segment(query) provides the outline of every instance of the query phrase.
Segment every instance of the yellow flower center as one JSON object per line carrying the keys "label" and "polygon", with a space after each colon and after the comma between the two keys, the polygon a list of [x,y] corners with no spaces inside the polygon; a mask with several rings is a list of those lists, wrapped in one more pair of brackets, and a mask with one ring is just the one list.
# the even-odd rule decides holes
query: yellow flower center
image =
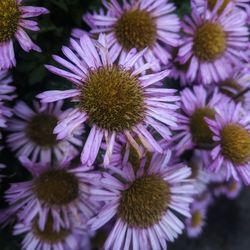
{"label": "yellow flower center", "polygon": [[13,38],[16,32],[18,27],[18,23],[21,15],[18,4],[16,0],[1,0],[0,3],[0,43],[9,41]]}
{"label": "yellow flower center", "polygon": [[206,149],[213,143],[212,137],[212,133],[204,118],[206,117],[211,119],[215,119],[215,114],[214,110],[208,107],[203,107],[205,108],[199,108],[193,112],[193,113],[190,119],[190,129],[192,136],[193,141],[197,146],[201,148]]}
{"label": "yellow flower center", "polygon": [[69,234],[70,234],[70,230],[61,228],[59,229],[61,230],[57,231],[53,230],[53,220],[51,215],[49,215],[45,225],[44,231],[43,229],[42,231],[39,227],[37,219],[35,219],[32,225],[32,231],[33,233],[41,242],[51,244],[56,244],[56,243],[64,241]]}
{"label": "yellow flower center", "polygon": [[144,93],[137,78],[131,75],[131,72],[122,69],[115,66],[111,67],[103,67],[91,72],[81,91],[81,95],[80,108],[88,114],[91,123],[95,124],[99,127],[107,130],[120,132],[124,130],[129,129],[141,122],[144,118],[144,113],[145,109],[144,104]]}
{"label": "yellow flower center", "polygon": [[148,12],[141,10],[135,9],[137,10],[128,11],[123,14],[117,22],[114,27],[117,40],[127,51],[133,48],[140,50],[153,45],[156,39],[156,24],[154,20]]}
{"label": "yellow flower center", "polygon": [[161,177],[154,175],[144,176],[134,181],[127,190],[123,191],[118,210],[118,216],[131,227],[146,228],[151,226],[159,222],[164,214],[167,210],[170,199],[170,187]]}
{"label": "yellow flower center", "polygon": [[193,228],[194,228],[200,225],[202,222],[203,217],[200,211],[196,211],[192,214],[191,225]]}
{"label": "yellow flower center", "polygon": [[247,163],[250,159],[250,134],[245,128],[240,125],[236,124],[228,124],[222,129],[221,134],[221,143],[222,153],[225,158],[229,160],[235,164],[243,164]]}
{"label": "yellow flower center", "polygon": [[35,180],[34,185],[34,191],[38,199],[50,205],[67,205],[78,197],[79,187],[79,183],[77,179],[74,175],[63,170],[51,170],[42,174]]}
{"label": "yellow flower center", "polygon": [[197,29],[194,37],[193,44],[193,52],[194,54],[199,60],[204,61],[213,61],[219,58],[224,52],[226,50],[227,42],[226,34],[223,29],[221,25],[216,23],[207,22],[198,27]]}
{"label": "yellow flower center", "polygon": [[58,142],[56,138],[56,136],[53,132],[53,131],[57,124],[58,120],[58,118],[52,115],[46,114],[38,114],[34,116],[33,116],[27,125],[26,130],[26,134],[28,138],[36,144],[42,147],[50,147],[55,146]]}

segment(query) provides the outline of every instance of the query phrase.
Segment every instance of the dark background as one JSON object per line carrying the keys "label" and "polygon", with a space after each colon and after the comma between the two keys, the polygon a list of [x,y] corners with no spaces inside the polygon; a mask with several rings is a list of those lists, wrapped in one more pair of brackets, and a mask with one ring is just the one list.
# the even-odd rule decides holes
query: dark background
{"label": "dark background", "polygon": [[[16,92],[19,98],[31,104],[37,94],[43,91],[51,89],[66,89],[70,87],[70,83],[63,79],[48,73],[44,67],[44,64],[53,64],[51,57],[52,54],[61,54],[61,49],[62,45],[67,44],[72,28],[78,27],[79,28],[87,29],[81,18],[82,14],[88,10],[98,9],[101,4],[101,0],[59,0],[37,1],[34,0],[30,1],[26,1],[27,5],[43,6],[49,9],[51,13],[38,18],[41,27],[41,31],[31,35],[33,39],[42,49],[44,53],[25,53],[16,45],[17,68],[13,69],[14,84],[17,88]],[[174,243],[169,243],[169,250],[250,250],[250,189],[245,189],[237,199],[232,201],[222,198],[216,201],[209,211],[207,222],[208,224],[203,233],[197,240],[191,240],[184,235]],[[3,195],[3,191],[9,187],[9,183],[14,182],[23,181],[29,178],[29,174],[23,169],[13,155],[5,148],[0,154],[0,162],[4,163],[9,167],[3,172],[6,176],[1,184],[1,195],[0,206],[4,207]],[[0,231],[0,250],[20,250],[21,237],[13,237],[11,234],[11,226]],[[189,12],[189,1],[175,0],[178,7],[178,13],[180,17]]]}

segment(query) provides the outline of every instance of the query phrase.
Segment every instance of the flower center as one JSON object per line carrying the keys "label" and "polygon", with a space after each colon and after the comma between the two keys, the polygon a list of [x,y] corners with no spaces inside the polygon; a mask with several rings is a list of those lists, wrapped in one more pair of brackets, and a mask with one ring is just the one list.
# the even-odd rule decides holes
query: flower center
{"label": "flower center", "polygon": [[[227,6],[228,4],[231,0],[224,0],[218,11],[219,14],[221,14]],[[213,10],[217,2],[217,0],[208,0],[208,8],[211,12]]]}
{"label": "flower center", "polygon": [[222,153],[224,157],[231,161],[235,164],[243,164],[247,163],[250,159],[250,134],[245,128],[240,125],[236,124],[228,124],[222,129],[221,134],[221,143]]}
{"label": "flower center", "polygon": [[116,37],[119,43],[127,50],[134,48],[140,50],[153,45],[156,39],[156,24],[154,20],[148,12],[141,10],[135,9],[137,10],[128,11],[123,14],[117,22],[114,28],[115,30]]}
{"label": "flower center", "polygon": [[142,121],[144,117],[144,100],[143,91],[137,78],[131,75],[131,72],[122,69],[115,66],[111,67],[103,67],[91,72],[81,91],[81,95],[80,108],[88,114],[90,122],[95,124],[99,127],[107,130],[120,132],[127,129],[130,129],[134,126]]}
{"label": "flower center", "polygon": [[238,182],[234,181],[230,181],[232,182],[228,183],[227,188],[229,192],[233,192],[237,190],[238,186]]}
{"label": "flower center", "polygon": [[38,199],[50,205],[67,205],[78,197],[79,187],[79,183],[77,179],[74,175],[63,170],[52,170],[42,174],[35,180],[34,185],[34,190]]}
{"label": "flower center", "polygon": [[58,143],[56,137],[56,136],[53,132],[53,131],[57,124],[58,120],[55,116],[47,114],[38,114],[34,116],[33,116],[29,122],[26,129],[26,133],[28,138],[36,144],[42,147],[51,147],[57,144]]}
{"label": "flower center", "polygon": [[1,0],[0,3],[0,43],[9,41],[13,38],[17,30],[20,17],[21,14],[19,10],[17,1],[15,0]]}
{"label": "flower center", "polygon": [[204,61],[213,61],[219,58],[223,53],[226,49],[227,42],[226,35],[226,34],[220,24],[215,23],[207,22],[198,27],[197,29],[194,37],[193,44],[193,52],[194,54],[199,60]]}
{"label": "flower center", "polygon": [[192,214],[191,225],[193,228],[199,226],[201,224],[202,220],[202,215],[200,211],[196,211]]}
{"label": "flower center", "polygon": [[35,219],[32,225],[32,231],[37,238],[42,242],[45,242],[49,244],[56,244],[56,243],[64,241],[66,237],[70,234],[70,230],[61,228],[59,229],[61,230],[57,231],[53,230],[53,220],[51,215],[49,215],[45,225],[45,227],[43,231],[39,228],[38,223],[39,222]]}
{"label": "flower center", "polygon": [[208,107],[203,107],[205,108],[199,108],[193,112],[193,113],[190,119],[190,128],[192,136],[193,142],[198,145],[197,146],[201,148],[206,149],[213,143],[212,137],[212,133],[204,118],[206,117],[211,119],[215,119],[215,114],[214,110]]}
{"label": "flower center", "polygon": [[123,191],[118,210],[118,216],[131,227],[147,228],[159,222],[162,217],[166,211],[170,200],[170,189],[168,185],[161,177],[153,175],[148,176],[144,176],[134,181],[127,190]]}

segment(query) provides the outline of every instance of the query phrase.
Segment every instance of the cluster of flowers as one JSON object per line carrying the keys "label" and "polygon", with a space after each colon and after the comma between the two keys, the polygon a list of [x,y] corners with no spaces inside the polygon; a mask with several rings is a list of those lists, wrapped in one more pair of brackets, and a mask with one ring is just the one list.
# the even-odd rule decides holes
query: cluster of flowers
{"label": "cluster of flowers", "polygon": [[[235,199],[243,185],[250,185],[250,117],[247,113],[250,99],[249,40],[248,28],[250,13],[250,0],[191,0],[191,13],[182,20],[175,14],[176,6],[168,0],[123,0],[121,5],[117,0],[103,1],[103,7],[99,12],[86,14],[83,18],[90,28],[90,32],[74,28],[68,47],[61,48],[65,58],[54,54],[53,59],[64,68],[46,65],[49,71],[72,82],[72,89],[47,91],[38,95],[33,109],[21,100],[11,109],[7,107],[5,102],[13,99],[14,88],[9,85],[11,78],[6,70],[16,65],[12,41],[16,38],[25,51],[41,49],[30,40],[24,29],[35,31],[39,30],[37,22],[29,19],[49,12],[44,8],[24,6],[21,0],[0,0],[0,127],[7,131],[6,143],[23,165],[31,174],[31,180],[13,184],[5,193],[5,200],[9,206],[0,211],[0,223],[4,225],[15,222],[13,235],[24,234],[23,249],[34,250],[90,249],[93,245],[98,248],[98,238],[105,236],[104,249],[155,249],[167,249],[167,241],[173,241],[185,230],[190,237],[198,237],[204,225],[207,209],[215,197],[222,194]],[[70,99],[74,106],[63,110],[63,99]],[[181,83],[174,89],[169,87],[165,79]]]}

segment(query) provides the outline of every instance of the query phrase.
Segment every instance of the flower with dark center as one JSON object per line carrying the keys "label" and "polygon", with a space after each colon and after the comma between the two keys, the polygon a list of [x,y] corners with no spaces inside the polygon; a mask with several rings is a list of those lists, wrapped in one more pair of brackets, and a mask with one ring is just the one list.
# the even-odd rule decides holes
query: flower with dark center
{"label": "flower with dark center", "polygon": [[8,129],[11,134],[7,137],[7,141],[10,147],[13,151],[17,151],[17,156],[26,156],[35,161],[48,162],[58,161],[64,158],[70,151],[70,156],[73,157],[79,153],[77,147],[82,145],[81,135],[83,131],[83,127],[82,126],[74,130],[64,139],[57,139],[56,135],[53,132],[59,120],[69,113],[70,109],[63,111],[62,108],[63,102],[58,102],[51,105],[35,103],[34,110],[30,108],[23,102],[18,102],[13,110],[15,115],[9,120]]}
{"label": "flower with dark center", "polygon": [[174,140],[178,142],[175,148],[178,155],[182,154],[186,150],[195,148],[204,149],[209,149],[213,146],[212,133],[210,129],[205,120],[207,118],[214,119],[215,115],[215,107],[219,109],[228,102],[227,98],[223,97],[223,95],[218,93],[218,89],[216,89],[212,95],[213,96],[209,95],[205,87],[200,86],[196,86],[192,89],[186,88],[181,93],[181,107],[182,113],[178,116],[179,122],[179,127],[175,129],[178,133],[174,136]]}
{"label": "flower with dark center", "polygon": [[203,204],[198,202],[199,201],[195,201],[191,206],[191,217],[186,219],[186,227],[187,235],[191,238],[195,238],[199,236],[202,232],[203,228],[205,224],[206,214],[206,205]]}
{"label": "flower with dark center", "polygon": [[73,250],[78,249],[80,245],[82,249],[89,249],[89,241],[84,239],[89,237],[86,231],[86,227],[79,225],[79,222],[73,220],[69,228],[56,228],[54,219],[49,214],[44,227],[42,230],[39,226],[37,217],[31,223],[27,224],[20,222],[14,226],[14,235],[25,234],[24,238],[22,242],[22,249],[37,249],[41,250],[56,249],[62,249]]}
{"label": "flower with dark center", "polygon": [[[98,174],[85,171],[86,167],[87,166],[71,167],[70,162],[66,160],[59,162],[57,166],[52,167],[47,164],[35,164],[24,157],[20,157],[22,164],[31,172],[33,179],[29,181],[13,184],[6,192],[6,200],[10,205],[10,210],[8,217],[14,214],[18,214],[18,218],[25,224],[30,224],[34,220],[38,221],[36,223],[40,228],[36,232],[42,232],[51,229],[50,224],[53,220],[53,229],[57,227],[59,233],[59,228],[67,229],[70,228],[71,222],[74,220],[79,221],[80,217],[82,222],[87,221],[94,213],[97,207],[95,203],[91,201],[89,197],[91,184],[90,183],[95,179],[99,181],[100,177]],[[82,226],[86,226],[84,222]]]}
{"label": "flower with dark center", "polygon": [[165,46],[177,47],[179,37],[180,23],[177,15],[173,13],[175,9],[175,6],[167,0],[163,1],[159,0],[149,0],[145,3],[140,1],[128,3],[121,5],[116,2],[112,2],[108,5],[104,4],[107,9],[107,14],[102,12],[93,14],[87,13],[89,14],[84,15],[84,20],[88,23],[91,28],[91,33],[98,34],[105,32],[112,39],[113,51],[117,57],[120,53],[122,57],[127,52],[133,48],[140,50],[148,48],[147,52],[142,59],[146,62],[150,62],[153,60],[157,60],[158,62],[151,66],[153,70],[159,71],[161,69],[160,64],[166,65],[171,57],[171,54],[166,51]]}
{"label": "flower with dark center", "polygon": [[26,19],[49,13],[47,9],[40,7],[31,7],[22,5],[22,0],[1,0],[0,3],[0,59],[0,70],[9,68],[13,67],[16,63],[14,54],[13,41],[17,39],[22,48],[26,51],[34,50],[39,52],[42,50],[31,41],[24,29],[35,31],[40,30],[36,21],[31,21]]}
{"label": "flower with dark center", "polygon": [[216,173],[221,169],[225,169],[226,173],[227,179],[232,178],[237,181],[242,180],[246,184],[250,183],[249,173],[250,175],[250,129],[249,131],[250,120],[240,104],[236,104],[233,102],[229,102],[224,108],[221,112],[215,115],[215,121],[207,118],[205,119],[213,133],[213,139],[215,143],[213,150],[212,149],[211,154],[213,161],[208,168]]}
{"label": "flower with dark center", "polygon": [[[188,179],[191,173],[190,169],[180,163],[175,165],[168,165],[172,160],[170,151],[167,151],[165,156],[155,154],[147,170],[141,162],[140,168],[136,173],[130,164],[123,167],[123,171],[119,171],[113,176],[107,173],[103,174],[103,179],[99,182],[98,187],[92,191],[92,199],[97,200],[105,204],[100,210],[96,217],[90,219],[89,224],[92,230],[96,230],[116,216],[117,220],[105,244],[105,249],[139,249],[137,248],[146,249],[149,247],[153,249],[167,249],[166,240],[173,241],[182,231],[184,227],[183,223],[177,217],[176,212],[181,214],[186,217],[190,216],[189,211],[189,206],[194,192],[193,185],[193,181]],[[168,228],[172,228],[174,232],[169,231]]]}
{"label": "flower with dark center", "polygon": [[[89,36],[85,34],[81,38],[79,43],[71,38],[71,45],[75,52],[64,46],[63,51],[68,61],[58,56],[54,56],[55,60],[60,63],[68,69],[68,71],[57,68],[53,66],[46,66],[50,71],[68,79],[74,83],[75,89],[63,91],[47,91],[37,96],[45,103],[47,103],[62,99],[70,98],[77,104],[73,111],[66,117],[59,122],[54,131],[57,135],[57,138],[63,138],[79,125],[86,123],[92,127],[81,155],[81,160],[84,165],[92,166],[97,156],[104,137],[106,144],[104,160],[104,165],[108,166],[111,160],[116,140],[121,136],[135,148],[141,158],[143,153],[139,145],[150,152],[157,152],[161,153],[163,150],[157,139],[160,137],[169,140],[171,136],[169,126],[173,127],[177,126],[176,121],[176,113],[179,97],[175,94],[176,90],[155,86],[169,74],[168,70],[161,71],[157,73],[149,74],[145,71],[150,68],[150,64],[142,64],[139,68],[135,68],[135,64],[141,60],[145,50],[138,53],[133,49],[117,62],[111,53],[110,46],[107,42],[107,36],[100,35],[98,42],[91,40]],[[138,138],[139,142],[133,138]]]}
{"label": "flower with dark center", "polygon": [[234,66],[240,64],[243,58],[243,51],[247,49],[249,39],[248,38],[248,29],[246,25],[246,16],[241,14],[236,11],[231,11],[231,8],[226,8],[221,14],[214,11],[205,10],[202,12],[197,11],[195,6],[190,17],[185,17],[184,20],[183,30],[184,34],[182,43],[179,50],[178,57],[181,64],[185,64],[190,60],[189,68],[186,76],[189,82],[199,82],[205,84],[218,83],[229,78],[232,72]]}

